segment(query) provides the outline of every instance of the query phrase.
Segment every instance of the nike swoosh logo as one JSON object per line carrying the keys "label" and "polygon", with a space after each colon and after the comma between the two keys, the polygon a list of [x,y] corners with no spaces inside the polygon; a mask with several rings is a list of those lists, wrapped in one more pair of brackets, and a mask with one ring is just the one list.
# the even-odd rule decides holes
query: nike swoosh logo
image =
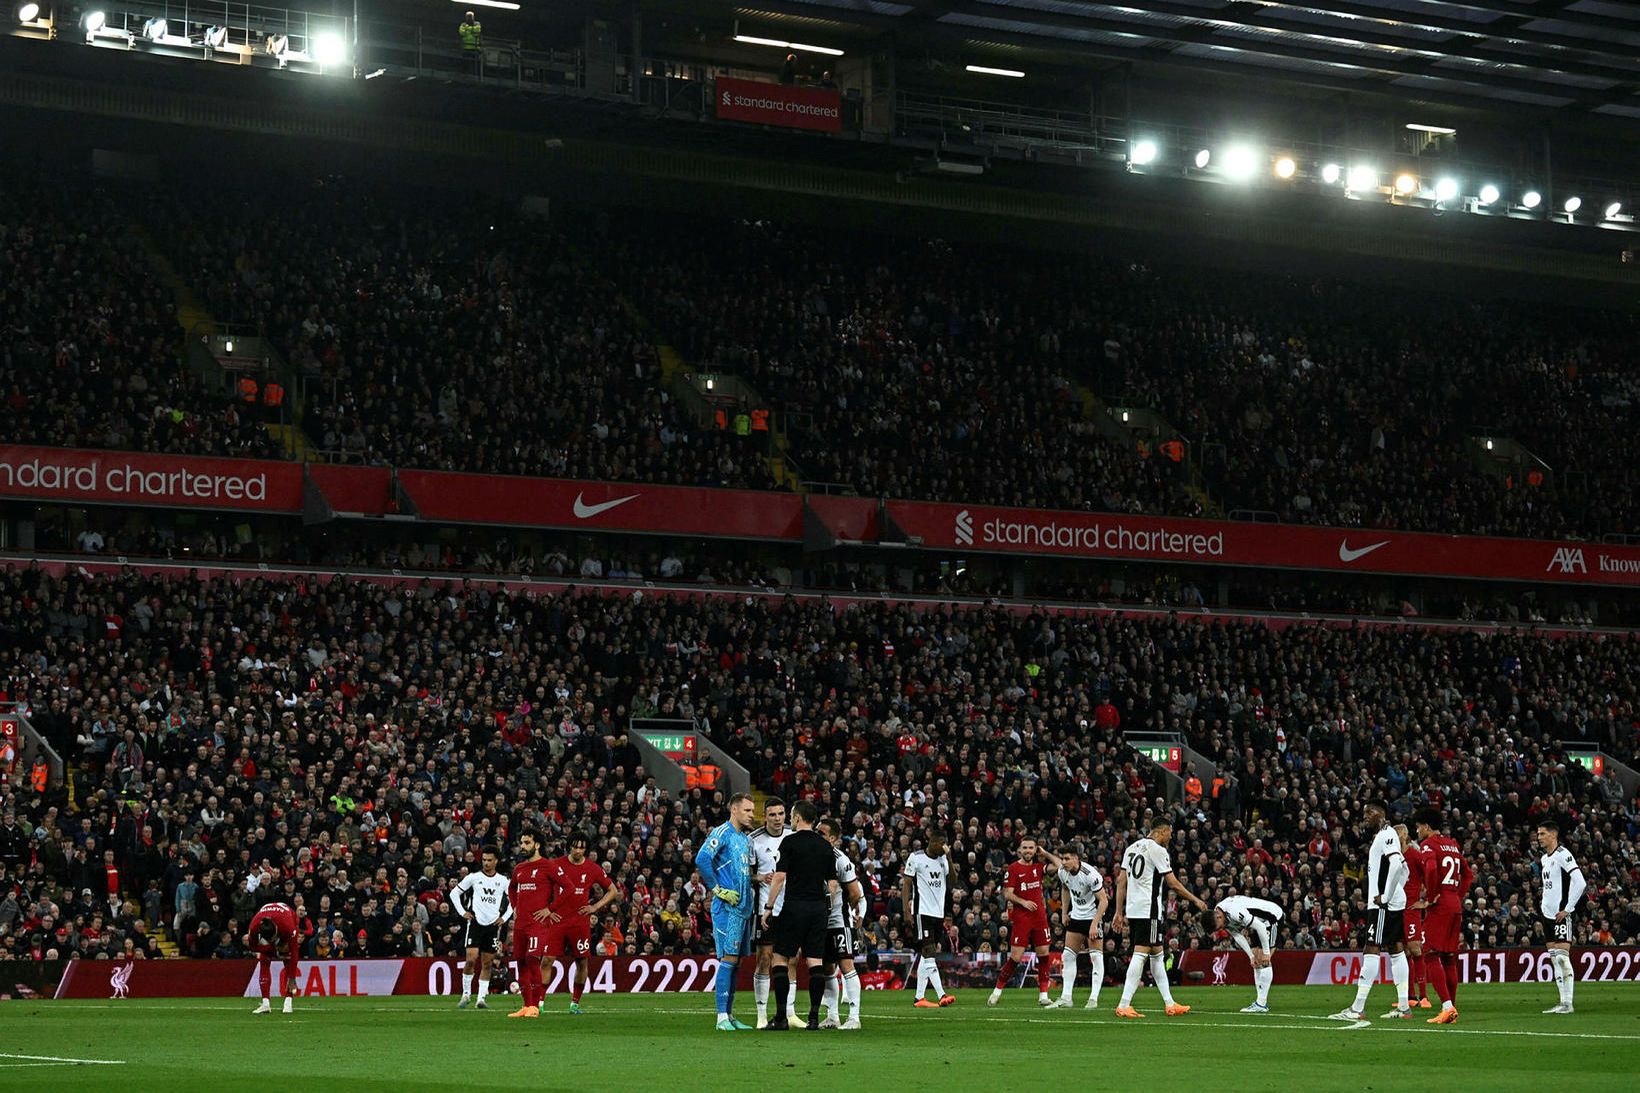
{"label": "nike swoosh logo", "polygon": [[1340,561],[1347,563],[1352,562],[1388,544],[1387,540],[1358,549],[1353,550],[1348,547],[1346,539],[1340,543],[1338,556]]}
{"label": "nike swoosh logo", "polygon": [[587,519],[612,509],[637,498],[639,494],[630,495],[597,504],[589,505],[585,503],[582,494],[578,492],[573,504],[574,515],[578,518]]}

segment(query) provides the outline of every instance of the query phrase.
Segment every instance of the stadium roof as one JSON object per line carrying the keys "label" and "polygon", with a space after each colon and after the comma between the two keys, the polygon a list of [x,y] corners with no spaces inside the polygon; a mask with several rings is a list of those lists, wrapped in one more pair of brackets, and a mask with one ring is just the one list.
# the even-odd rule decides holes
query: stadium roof
{"label": "stadium roof", "polygon": [[1339,0],[1128,0],[1123,4],[1073,0],[758,0],[734,11],[740,18],[799,17],[894,34],[901,44],[988,46],[1025,55],[1035,52],[1146,63],[1417,99],[1496,108],[1515,104],[1560,111],[1640,119],[1640,5],[1604,0]]}

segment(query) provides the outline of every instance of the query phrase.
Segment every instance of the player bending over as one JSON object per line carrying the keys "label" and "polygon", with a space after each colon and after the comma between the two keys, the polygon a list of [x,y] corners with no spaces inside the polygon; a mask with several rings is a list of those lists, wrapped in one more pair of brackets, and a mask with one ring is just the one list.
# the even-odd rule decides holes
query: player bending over
{"label": "player bending over", "polygon": [[[287,904],[276,902],[265,905],[253,916],[242,942],[257,955],[261,1002],[254,1014],[271,1013],[271,961],[278,954],[285,953],[281,979],[280,993],[283,997],[283,1013],[293,1013],[293,995],[298,981],[298,959],[297,920],[295,910]],[[248,884],[248,890],[255,891],[255,885]]]}
{"label": "player bending over", "polygon": [[1400,838],[1387,822],[1388,808],[1382,801],[1372,801],[1365,807],[1365,822],[1373,835],[1367,871],[1369,913],[1373,914],[1369,937],[1364,947],[1356,998],[1352,1006],[1329,1016],[1336,1020],[1357,1021],[1363,1019],[1367,999],[1380,970],[1380,952],[1387,947],[1390,954],[1390,969],[1397,993],[1397,1007],[1383,1015],[1384,1019],[1411,1019],[1408,1007],[1408,964],[1404,953],[1407,864],[1401,850]]}
{"label": "player bending over", "polygon": [[465,1009],[472,1000],[475,972],[477,968],[477,1009],[488,1009],[486,1000],[492,975],[493,961],[499,950],[503,930],[514,914],[508,895],[511,880],[497,873],[498,853],[493,849],[485,849],[481,856],[481,872],[467,874],[450,892],[451,905],[464,921],[463,936],[464,963],[462,978],[462,992],[457,1008]]}
{"label": "player bending over", "polygon": [[1165,819],[1154,820],[1148,836],[1135,841],[1124,853],[1117,880],[1117,912],[1112,924],[1114,932],[1131,932],[1133,950],[1116,1016],[1131,1019],[1144,1017],[1131,1004],[1148,963],[1169,1017],[1188,1014],[1190,1007],[1175,1003],[1166,974],[1164,926],[1165,910],[1164,887],[1169,888],[1200,911],[1208,909],[1206,903],[1187,890],[1173,873],[1167,847],[1172,835],[1172,823]]}
{"label": "player bending over", "polygon": [[[950,866],[946,854],[945,835],[937,830],[927,832],[925,849],[913,852],[907,859],[902,870],[901,895],[905,918],[917,945],[920,956],[917,966],[916,994],[912,1005],[918,1008],[938,1008],[954,1004],[955,998],[944,991],[937,961],[937,953],[948,941],[950,934],[950,918],[948,878]],[[931,986],[937,1002],[924,997]]]}
{"label": "player bending over", "polygon": [[1065,925],[1065,947],[1063,955],[1063,980],[1061,1008],[1073,1005],[1073,989],[1081,956],[1086,955],[1090,964],[1091,991],[1085,1009],[1096,1009],[1104,975],[1104,957],[1102,945],[1102,925],[1109,900],[1109,894],[1097,869],[1082,858],[1079,848],[1073,845],[1065,848],[1057,877],[1066,894],[1063,910]]}
{"label": "player bending over", "polygon": [[1050,975],[1048,963],[1051,938],[1043,880],[1044,860],[1056,870],[1064,868],[1061,859],[1040,847],[1034,837],[1026,836],[1020,840],[1018,860],[1008,865],[1003,891],[1010,913],[1010,946],[1008,955],[1001,966],[995,986],[987,1001],[990,1006],[997,1005],[1026,949],[1031,948],[1035,952],[1039,995],[1038,1004],[1045,1008],[1062,1008],[1071,1005],[1065,997],[1053,1001],[1049,996]]}
{"label": "player bending over", "polygon": [[[1235,944],[1245,952],[1252,964],[1256,995],[1255,1001],[1242,1009],[1242,1013],[1269,1014],[1268,997],[1273,978],[1272,956],[1275,945],[1275,933],[1285,914],[1280,905],[1260,898],[1245,896],[1230,896],[1218,902],[1204,924],[1210,932],[1215,929],[1227,930]],[[1259,943],[1256,951],[1249,939],[1249,933]]]}
{"label": "player bending over", "polygon": [[1540,911],[1548,937],[1547,947],[1560,1000],[1558,1004],[1542,1012],[1549,1014],[1570,1014],[1574,1012],[1573,1003],[1575,976],[1571,956],[1571,942],[1573,934],[1573,916],[1586,890],[1585,880],[1577,863],[1568,849],[1561,844],[1559,826],[1546,820],[1537,826],[1537,840],[1544,853],[1540,861],[1542,884]]}
{"label": "player bending over", "polygon": [[748,793],[736,793],[729,799],[729,820],[710,831],[695,859],[696,868],[713,895],[711,911],[716,954],[719,961],[715,984],[718,1031],[748,1031],[753,1027],[733,1019],[732,1010],[739,963],[749,944],[749,919],[756,909],[757,901],[754,897],[752,849],[747,834],[755,824],[755,802]]}

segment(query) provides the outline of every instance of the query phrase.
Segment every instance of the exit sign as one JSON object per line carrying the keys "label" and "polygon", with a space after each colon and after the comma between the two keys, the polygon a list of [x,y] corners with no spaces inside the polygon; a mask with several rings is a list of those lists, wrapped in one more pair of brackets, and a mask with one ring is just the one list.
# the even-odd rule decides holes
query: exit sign
{"label": "exit sign", "polygon": [[1176,746],[1151,745],[1141,747],[1137,749],[1140,753],[1164,768],[1176,774],[1182,769],[1182,755],[1181,748]]}
{"label": "exit sign", "polygon": [[693,761],[697,750],[697,739],[694,734],[682,733],[660,733],[647,731],[642,733],[645,739],[666,757],[676,762]]}
{"label": "exit sign", "polygon": [[1573,751],[1568,753],[1571,758],[1597,776],[1602,776],[1604,772],[1604,757],[1602,753],[1585,751]]}

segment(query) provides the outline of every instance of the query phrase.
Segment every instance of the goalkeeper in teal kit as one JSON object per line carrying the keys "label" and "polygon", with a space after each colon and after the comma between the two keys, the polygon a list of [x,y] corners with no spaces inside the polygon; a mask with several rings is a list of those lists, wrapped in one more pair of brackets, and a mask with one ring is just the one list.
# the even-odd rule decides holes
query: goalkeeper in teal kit
{"label": "goalkeeper in teal kit", "polygon": [[730,819],[709,833],[695,860],[696,868],[714,895],[711,911],[716,952],[719,962],[716,979],[717,1031],[744,1031],[752,1027],[732,1019],[732,1007],[739,960],[748,951],[751,919],[756,911],[753,884],[752,850],[747,834],[755,825],[755,803],[749,795],[738,792],[729,802]]}

